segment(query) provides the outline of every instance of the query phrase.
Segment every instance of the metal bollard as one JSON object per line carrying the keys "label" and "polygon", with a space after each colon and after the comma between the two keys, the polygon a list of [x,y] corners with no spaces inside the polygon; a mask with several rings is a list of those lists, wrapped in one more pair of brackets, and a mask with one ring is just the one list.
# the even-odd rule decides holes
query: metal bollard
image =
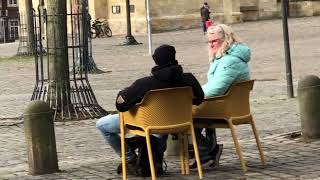
{"label": "metal bollard", "polygon": [[317,76],[313,75],[309,75],[298,81],[298,97],[300,113],[301,122],[302,136],[305,140],[311,139],[315,139],[320,138],[320,84],[320,80]]}
{"label": "metal bollard", "polygon": [[56,146],[54,127],[53,118],[53,111],[48,104],[42,101],[32,101],[25,110],[24,115],[24,125],[25,133],[27,148],[28,159],[29,169],[29,174],[34,175],[54,173],[59,171],[58,164]]}

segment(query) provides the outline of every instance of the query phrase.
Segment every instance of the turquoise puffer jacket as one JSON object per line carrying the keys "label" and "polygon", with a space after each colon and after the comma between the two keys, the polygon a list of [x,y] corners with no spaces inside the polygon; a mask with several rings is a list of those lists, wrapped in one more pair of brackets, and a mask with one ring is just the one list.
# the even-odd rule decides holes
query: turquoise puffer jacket
{"label": "turquoise puffer jacket", "polygon": [[210,65],[207,75],[208,82],[202,86],[205,96],[206,97],[216,96],[225,94],[228,89],[232,83],[240,81],[249,80],[250,78],[249,68],[247,63],[250,61],[251,53],[250,48],[246,45],[242,43],[235,43],[228,49],[225,55],[220,58],[216,58]]}

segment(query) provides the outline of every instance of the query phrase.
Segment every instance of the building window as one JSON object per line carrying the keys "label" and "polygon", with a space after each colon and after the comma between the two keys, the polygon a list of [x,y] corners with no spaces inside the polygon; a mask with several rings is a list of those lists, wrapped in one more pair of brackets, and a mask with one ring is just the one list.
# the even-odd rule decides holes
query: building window
{"label": "building window", "polygon": [[112,6],[112,13],[115,14],[120,14],[120,6],[118,5],[114,5],[116,6]]}
{"label": "building window", "polygon": [[135,5],[130,5],[130,13],[135,13]]}
{"label": "building window", "polygon": [[18,39],[19,37],[19,24],[18,19],[10,19],[9,22],[9,29],[10,39]]}
{"label": "building window", "polygon": [[18,2],[17,1],[19,0],[7,0],[7,3],[8,7],[17,7],[18,6]]}

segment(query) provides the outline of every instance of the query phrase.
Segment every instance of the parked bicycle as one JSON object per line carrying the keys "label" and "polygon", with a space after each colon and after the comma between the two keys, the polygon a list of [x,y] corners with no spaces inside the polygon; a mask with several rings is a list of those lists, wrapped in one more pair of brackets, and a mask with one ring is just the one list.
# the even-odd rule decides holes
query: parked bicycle
{"label": "parked bicycle", "polygon": [[91,28],[90,37],[93,38],[97,38],[95,37],[101,38],[108,37],[112,37],[112,32],[106,20],[104,19],[98,19],[94,20],[92,25]]}

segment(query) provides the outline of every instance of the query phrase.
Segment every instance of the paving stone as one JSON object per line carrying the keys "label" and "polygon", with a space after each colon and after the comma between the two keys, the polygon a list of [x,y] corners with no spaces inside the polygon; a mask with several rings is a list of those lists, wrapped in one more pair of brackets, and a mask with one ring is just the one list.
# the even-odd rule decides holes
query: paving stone
{"label": "paving stone", "polygon": [[[320,141],[305,143],[301,138],[291,139],[284,134],[300,130],[300,123],[297,98],[287,99],[286,92],[286,81],[284,65],[281,20],[273,20],[243,23],[231,25],[247,44],[252,47],[251,75],[256,81],[251,96],[251,109],[256,122],[263,148],[267,161],[267,166],[262,168],[252,131],[249,126],[238,126],[237,131],[241,147],[248,166],[248,173],[243,174],[229,129],[217,129],[218,141],[224,144],[224,148],[219,167],[204,169],[204,179],[317,179],[320,175]],[[3,118],[20,116],[28,103],[34,86],[34,65],[32,61],[16,61],[12,62],[0,61],[0,168],[0,179],[25,180],[52,179],[106,179],[115,180],[122,179],[121,175],[116,175],[116,167],[122,161],[107,144],[95,127],[96,119],[76,122],[56,123],[55,127],[59,165],[62,172],[47,175],[35,176],[28,175],[28,167],[23,123],[17,126],[3,126],[4,122]],[[123,41],[124,37],[120,36],[116,36],[106,39],[93,39],[93,54],[95,61],[100,69],[112,71],[105,74],[89,75],[90,82],[101,106],[108,110],[115,110],[114,103],[116,95],[120,89],[129,85],[137,78],[150,74],[150,70],[153,65],[151,58],[147,53],[147,36],[135,36],[143,45],[130,47],[112,46]],[[293,68],[294,75],[293,82],[296,89],[299,77],[309,74],[318,74],[320,63],[318,59],[320,52],[317,48],[320,41],[320,29],[309,24],[318,24],[319,17],[308,17],[306,18],[289,19],[292,50]],[[154,47],[166,42],[175,45],[177,52],[177,58],[186,71],[192,71],[202,84],[206,81],[206,72],[208,68],[206,45],[200,29],[193,29],[154,34]],[[191,176],[180,176],[180,160],[168,160],[168,170],[165,176],[158,179],[178,180],[183,179],[189,180],[198,179],[197,171],[191,171]],[[0,47],[0,56],[11,55],[17,44],[12,44]],[[139,177],[128,176],[132,179],[144,179]]]}

